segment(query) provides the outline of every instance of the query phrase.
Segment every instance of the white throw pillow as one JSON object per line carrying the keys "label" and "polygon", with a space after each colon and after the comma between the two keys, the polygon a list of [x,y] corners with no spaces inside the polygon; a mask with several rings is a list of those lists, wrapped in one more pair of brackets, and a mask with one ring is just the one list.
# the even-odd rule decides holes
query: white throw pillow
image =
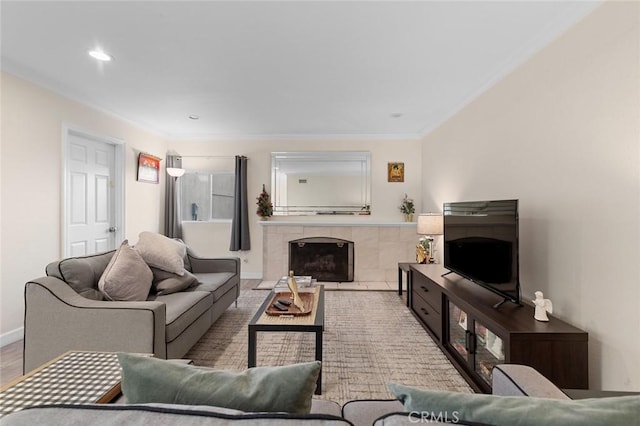
{"label": "white throw pillow", "polygon": [[99,280],[98,285],[99,289],[107,300],[118,301],[143,301],[147,299],[153,278],[153,273],[149,267],[138,253],[128,245],[128,241],[126,239],[121,245],[113,256]]}
{"label": "white throw pillow", "polygon": [[183,243],[160,234],[144,231],[139,234],[139,240],[135,246],[135,249],[149,266],[156,268],[182,276],[185,272],[184,263],[184,258],[186,254],[186,245]]}

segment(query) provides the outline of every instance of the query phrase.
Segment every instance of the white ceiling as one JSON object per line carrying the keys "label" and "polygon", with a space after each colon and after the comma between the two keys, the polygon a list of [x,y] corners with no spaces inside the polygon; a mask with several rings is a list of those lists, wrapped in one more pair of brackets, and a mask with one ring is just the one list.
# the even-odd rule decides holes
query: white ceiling
{"label": "white ceiling", "polygon": [[[224,2],[204,1],[124,2],[1,1],[2,69],[115,115],[171,139],[200,139],[286,137],[417,137],[426,134],[600,4],[592,1],[467,1],[389,1],[383,2],[361,1],[288,1]],[[115,57],[114,61],[100,64],[88,56],[86,51],[99,46]],[[191,114],[200,115],[200,120],[189,120]]]}

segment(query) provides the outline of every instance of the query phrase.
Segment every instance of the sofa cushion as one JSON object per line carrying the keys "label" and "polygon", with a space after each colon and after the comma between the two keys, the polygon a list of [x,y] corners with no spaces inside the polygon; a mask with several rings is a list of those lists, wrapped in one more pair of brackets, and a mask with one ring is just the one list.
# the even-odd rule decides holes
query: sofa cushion
{"label": "sofa cushion", "polygon": [[309,413],[312,399],[321,365],[319,361],[276,367],[257,367],[239,372],[224,371],[178,364],[133,354],[119,353],[118,357],[122,368],[122,390],[130,403],[164,403],[198,405],[209,405],[254,412],[285,412],[301,414]]}
{"label": "sofa cushion", "polygon": [[161,295],[176,293],[198,284],[198,279],[186,269],[182,276],[156,268],[152,267],[153,278],[152,289],[156,294]]}
{"label": "sofa cushion", "polygon": [[118,301],[142,301],[146,300],[152,283],[153,275],[149,267],[138,253],[128,245],[128,241],[125,239],[114,255],[105,269],[98,283],[98,287],[107,300]]}
{"label": "sofa cushion", "polygon": [[171,342],[181,335],[184,330],[188,327],[202,315],[206,313],[213,305],[213,296],[206,292],[196,291],[198,292],[182,292],[163,295],[150,295],[146,300],[163,302],[166,307],[166,324],[165,339],[167,343]]}
{"label": "sofa cushion", "polygon": [[555,424],[569,425],[587,424],[592,425],[635,424],[640,417],[640,396],[631,396],[574,400],[562,400],[526,397],[504,397],[488,395],[425,390],[421,390],[391,383],[388,389],[403,402],[405,411],[414,412],[448,413],[450,419],[454,416],[464,421],[472,421],[500,425],[530,425]]}
{"label": "sofa cushion", "polygon": [[401,402],[395,399],[384,400],[378,399],[361,399],[359,400],[352,400],[343,404],[341,413],[344,418],[355,424],[362,425],[372,425],[376,419],[388,413],[401,412],[403,411],[403,406]]}
{"label": "sofa cushion", "polygon": [[239,282],[239,278],[236,274],[229,272],[218,272],[214,273],[197,273],[193,274],[197,279],[198,283],[189,289],[191,291],[206,291],[211,293],[214,298],[214,302],[218,300]]}
{"label": "sofa cushion", "polygon": [[87,256],[68,258],[58,261],[50,263],[46,268],[46,272],[47,276],[55,277],[64,281],[75,291],[82,296],[89,299],[100,300],[105,300],[98,287],[98,282],[108,264],[115,253],[115,249],[108,252]]}
{"label": "sofa cushion", "polygon": [[172,239],[160,234],[144,231],[139,234],[139,239],[135,246],[135,248],[149,266],[180,275],[183,275],[185,271],[184,264],[184,259],[186,255],[186,245],[178,240]]}
{"label": "sofa cushion", "polygon": [[108,404],[97,404],[93,405],[73,405],[32,407],[13,413],[2,418],[2,426],[33,425],[66,426],[71,424],[80,425],[93,425],[118,426],[134,424],[139,425],[170,426],[178,425],[185,426],[215,425],[220,426],[252,426],[258,424],[265,426],[291,425],[308,424],[314,426],[345,426],[351,424],[337,416],[318,414],[305,415],[301,414],[271,413],[247,413],[210,406],[190,406],[171,404],[117,405]]}

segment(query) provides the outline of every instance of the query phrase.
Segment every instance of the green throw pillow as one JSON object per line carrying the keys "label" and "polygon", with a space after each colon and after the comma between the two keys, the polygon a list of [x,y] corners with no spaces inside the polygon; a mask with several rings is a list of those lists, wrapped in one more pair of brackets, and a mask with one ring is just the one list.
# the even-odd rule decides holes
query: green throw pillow
{"label": "green throw pillow", "polygon": [[640,396],[630,396],[573,400],[561,400],[526,397],[505,397],[488,395],[424,390],[412,388],[397,384],[389,384],[389,389],[404,405],[406,411],[410,412],[433,413],[434,417],[447,415],[450,421],[455,423],[455,419],[487,423],[498,425],[521,426],[530,425],[534,426],[543,425],[617,425],[636,424],[640,418]]}
{"label": "green throw pillow", "polygon": [[147,403],[163,403],[193,405],[208,405],[234,409],[250,412],[284,412],[300,414],[310,413],[312,398],[321,366],[319,361],[276,367],[256,367],[240,372],[232,372],[172,363],[167,361],[149,357],[124,353],[117,353],[122,370],[122,391],[130,404]]}

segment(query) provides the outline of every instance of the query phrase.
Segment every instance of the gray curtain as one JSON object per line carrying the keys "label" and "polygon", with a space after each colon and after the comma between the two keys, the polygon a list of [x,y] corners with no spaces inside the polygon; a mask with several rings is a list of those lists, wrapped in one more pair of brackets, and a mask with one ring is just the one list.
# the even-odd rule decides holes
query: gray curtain
{"label": "gray curtain", "polygon": [[234,209],[232,223],[230,247],[230,251],[250,250],[249,218],[248,213],[247,190],[247,157],[243,156],[235,156],[235,180],[234,203]]}
{"label": "gray curtain", "polygon": [[[165,213],[165,220],[164,233],[167,237],[174,238],[182,238],[181,228],[180,205],[180,201],[179,184],[176,178],[172,177],[165,173],[166,179]],[[177,155],[167,155],[166,162],[166,167],[182,168],[182,158]]]}

